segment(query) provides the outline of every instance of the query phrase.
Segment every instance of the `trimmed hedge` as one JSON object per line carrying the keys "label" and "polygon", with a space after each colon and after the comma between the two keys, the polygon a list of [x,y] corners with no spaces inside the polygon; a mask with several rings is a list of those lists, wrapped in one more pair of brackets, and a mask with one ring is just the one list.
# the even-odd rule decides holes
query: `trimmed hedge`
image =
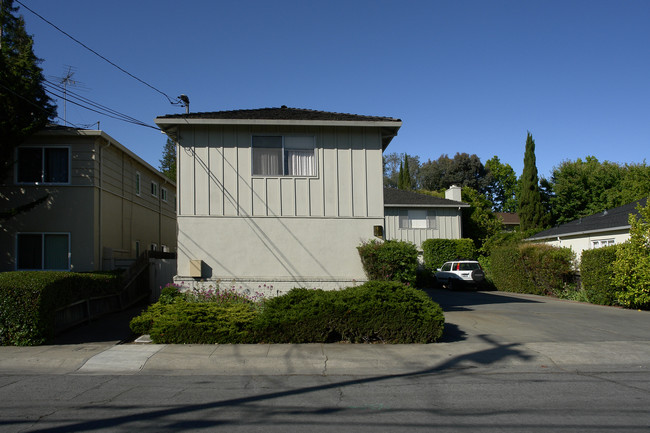
{"label": "trimmed hedge", "polygon": [[432,271],[435,271],[442,266],[445,262],[453,260],[475,260],[477,257],[477,251],[474,243],[472,239],[428,239],[422,243],[423,255],[425,267]]}
{"label": "trimmed hedge", "polygon": [[418,253],[417,248],[413,243],[409,242],[391,240],[383,242],[372,240],[357,247],[365,273],[370,280],[391,281],[396,281],[413,286],[416,282],[418,263]]}
{"label": "trimmed hedge", "polygon": [[527,293],[541,295],[560,295],[574,279],[573,265],[574,259],[574,254],[569,248],[559,248],[544,244],[531,244],[526,243],[518,245],[509,245],[495,248],[490,257],[491,278],[498,290],[520,293]]}
{"label": "trimmed hedge", "polygon": [[169,304],[153,304],[146,312],[132,320],[131,329],[137,333],[149,333],[155,343],[306,343],[347,341],[351,342],[426,343],[435,342],[441,337],[444,326],[444,316],[441,308],[423,292],[396,282],[372,281],[359,286],[337,291],[294,289],[287,294],[265,301],[261,310],[256,310],[252,304],[221,304],[179,301]]}
{"label": "trimmed hedge", "polygon": [[53,336],[54,326],[54,314],[56,310],[69,304],[89,298],[118,292],[120,288],[120,278],[115,274],[102,274],[40,271],[18,271],[0,273],[0,345],[16,345],[21,346],[42,344]]}
{"label": "trimmed hedge", "polygon": [[588,302],[603,305],[615,305],[617,297],[617,289],[614,284],[613,279],[614,271],[612,266],[616,258],[617,245],[613,245],[590,250],[584,250],[582,253],[580,267],[582,288],[587,298]]}

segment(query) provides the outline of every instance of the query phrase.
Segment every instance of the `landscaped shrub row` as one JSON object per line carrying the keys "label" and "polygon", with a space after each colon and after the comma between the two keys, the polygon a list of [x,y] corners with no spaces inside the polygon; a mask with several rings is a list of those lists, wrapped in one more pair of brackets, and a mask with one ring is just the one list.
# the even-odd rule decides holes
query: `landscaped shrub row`
{"label": "landscaped shrub row", "polygon": [[372,240],[357,247],[365,273],[370,280],[395,281],[407,284],[413,286],[416,281],[418,262],[417,257],[418,253],[415,245],[409,242],[397,241],[390,240],[383,242]]}
{"label": "landscaped shrub row", "polygon": [[474,260],[477,256],[477,251],[473,241],[470,239],[428,239],[422,243],[423,255],[426,268],[433,272],[442,266],[445,262],[453,260]]}
{"label": "landscaped shrub row", "polygon": [[0,345],[37,345],[43,343],[52,337],[54,328],[54,312],[59,308],[78,301],[92,297],[115,293],[120,289],[120,280],[118,276],[113,274],[86,274],[62,272],[19,271],[0,273]]}
{"label": "landscaped shrub row", "polygon": [[615,305],[617,297],[617,289],[613,282],[614,271],[612,266],[616,258],[616,254],[617,246],[608,246],[595,249],[582,251],[580,268],[582,287],[588,301],[595,304],[606,305]]}
{"label": "landscaped shrub row", "polygon": [[150,334],[155,343],[302,343],[347,341],[352,342],[427,343],[437,341],[443,333],[444,318],[441,308],[422,292],[395,282],[372,281],[359,286],[337,291],[294,289],[287,294],[264,301],[261,308],[255,308],[256,303],[240,303],[190,302],[180,297],[170,304],[157,303],[131,322],[131,328],[135,333]]}
{"label": "landscaped shrub row", "polygon": [[573,281],[573,271],[574,253],[568,248],[558,248],[543,244],[521,244],[503,246],[494,249],[490,257],[491,278],[498,290],[521,293],[526,293],[542,295],[553,295],[560,296]]}

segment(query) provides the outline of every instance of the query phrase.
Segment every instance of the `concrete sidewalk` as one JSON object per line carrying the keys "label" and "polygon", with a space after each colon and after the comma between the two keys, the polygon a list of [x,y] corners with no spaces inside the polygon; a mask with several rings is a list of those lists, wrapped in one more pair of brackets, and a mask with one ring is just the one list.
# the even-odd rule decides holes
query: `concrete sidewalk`
{"label": "concrete sidewalk", "polygon": [[448,369],[488,368],[492,369],[511,368],[532,370],[556,368],[569,369],[575,365],[621,367],[626,369],[650,368],[650,343],[628,342],[553,343],[498,344],[485,337],[483,342],[449,343],[438,343],[422,345],[346,344],[254,345],[175,345],[90,343],[78,345],[43,346],[35,347],[0,347],[0,373],[5,373],[114,374],[235,375],[355,375],[368,376],[394,374],[424,373]]}

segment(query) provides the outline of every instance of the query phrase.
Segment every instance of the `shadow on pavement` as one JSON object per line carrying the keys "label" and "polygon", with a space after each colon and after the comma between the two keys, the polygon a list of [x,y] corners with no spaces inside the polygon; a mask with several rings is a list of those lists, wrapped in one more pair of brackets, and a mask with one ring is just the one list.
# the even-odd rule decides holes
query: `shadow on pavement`
{"label": "shadow on pavement", "polygon": [[487,292],[471,290],[457,291],[451,291],[444,289],[424,289],[425,293],[441,306],[444,312],[459,311],[469,311],[471,306],[491,304],[518,303],[540,303],[531,299],[526,299],[513,295],[508,294],[501,292]]}
{"label": "shadow on pavement", "polygon": [[120,312],[108,314],[91,321],[90,323],[84,323],[67,330],[56,336],[47,344],[60,345],[66,345],[90,343],[115,341],[116,342],[128,342],[138,337],[131,332],[129,325],[132,318],[140,314],[142,310],[146,308],[146,305],[139,305]]}

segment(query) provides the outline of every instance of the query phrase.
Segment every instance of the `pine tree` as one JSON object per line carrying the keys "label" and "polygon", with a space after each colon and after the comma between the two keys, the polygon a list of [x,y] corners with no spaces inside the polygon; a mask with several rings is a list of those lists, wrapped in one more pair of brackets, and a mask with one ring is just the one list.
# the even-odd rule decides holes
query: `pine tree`
{"label": "pine tree", "polygon": [[43,84],[44,79],[42,69],[38,66],[41,61],[33,52],[33,38],[26,33],[24,19],[14,15],[19,8],[13,6],[13,0],[1,0],[0,6],[0,173],[7,173],[7,169],[13,162],[14,149],[29,136],[44,127],[50,119],[56,115],[56,107],[46,93]]}
{"label": "pine tree", "polygon": [[403,162],[400,162],[400,167],[398,176],[397,187],[399,189],[404,189],[404,175]]}
{"label": "pine tree", "polygon": [[174,142],[168,137],[166,143],[164,146],[163,152],[163,156],[161,160],[159,160],[160,164],[159,168],[161,172],[171,180],[176,182],[176,147]]}
{"label": "pine tree", "polygon": [[523,171],[520,180],[520,187],[518,200],[520,223],[520,228],[524,230],[542,228],[546,225],[548,219],[546,214],[542,205],[537,168],[536,169],[535,143],[530,132],[528,132],[525,146],[524,165]]}

